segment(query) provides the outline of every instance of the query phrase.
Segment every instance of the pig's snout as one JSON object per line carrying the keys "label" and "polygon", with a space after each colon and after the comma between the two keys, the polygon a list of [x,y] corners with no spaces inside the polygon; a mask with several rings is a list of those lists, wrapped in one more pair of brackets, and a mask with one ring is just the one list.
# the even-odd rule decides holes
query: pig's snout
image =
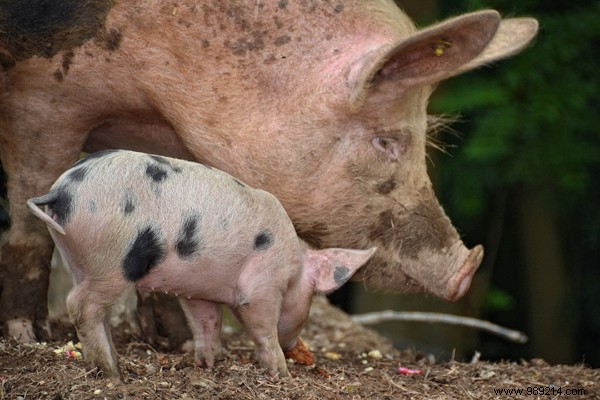
{"label": "pig's snout", "polygon": [[450,278],[446,287],[446,294],[444,298],[449,301],[457,301],[465,295],[471,284],[473,275],[480,265],[483,258],[484,252],[483,246],[478,245],[469,251],[469,252],[461,267],[456,274],[455,274]]}
{"label": "pig's snout", "polygon": [[456,301],[465,295],[471,284],[472,278],[483,258],[483,247],[479,245],[469,250],[459,238],[451,246],[439,250],[423,249],[416,258],[405,258],[401,260],[402,272],[412,280],[418,287],[448,301]]}

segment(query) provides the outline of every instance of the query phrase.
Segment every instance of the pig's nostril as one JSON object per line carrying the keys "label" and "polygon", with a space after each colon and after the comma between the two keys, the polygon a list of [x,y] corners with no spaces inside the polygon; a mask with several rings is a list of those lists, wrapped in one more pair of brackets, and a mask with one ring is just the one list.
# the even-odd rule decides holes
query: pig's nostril
{"label": "pig's nostril", "polygon": [[472,281],[472,277],[473,276],[469,275],[464,278],[460,284],[455,298],[458,299],[463,297],[466,293],[470,287]]}
{"label": "pig's nostril", "polygon": [[483,246],[479,245],[469,251],[469,253],[460,270],[450,282],[447,287],[447,300],[451,301],[455,301],[463,297],[470,287],[473,275],[481,263],[484,253]]}

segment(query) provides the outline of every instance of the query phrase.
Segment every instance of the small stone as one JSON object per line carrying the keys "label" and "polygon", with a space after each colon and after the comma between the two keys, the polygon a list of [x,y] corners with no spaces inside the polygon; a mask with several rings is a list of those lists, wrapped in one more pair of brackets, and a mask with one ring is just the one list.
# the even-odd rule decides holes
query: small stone
{"label": "small stone", "polygon": [[380,351],[378,350],[373,350],[368,353],[368,357],[369,357],[376,360],[382,359],[383,357]]}
{"label": "small stone", "polygon": [[327,359],[336,361],[337,360],[341,359],[341,354],[334,352],[326,352],[324,355]]}

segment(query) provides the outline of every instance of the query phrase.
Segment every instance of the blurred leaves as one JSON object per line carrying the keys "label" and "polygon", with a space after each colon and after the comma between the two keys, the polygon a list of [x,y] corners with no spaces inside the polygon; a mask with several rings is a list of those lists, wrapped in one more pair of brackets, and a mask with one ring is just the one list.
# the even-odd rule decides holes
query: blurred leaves
{"label": "blurred leaves", "polygon": [[515,300],[508,292],[498,288],[492,286],[486,293],[483,306],[483,311],[488,312],[506,311],[511,310],[515,307]]}
{"label": "blurred leaves", "polygon": [[465,217],[483,210],[485,198],[482,193],[492,191],[504,186],[523,185],[545,191],[556,191],[561,198],[584,195],[594,180],[590,168],[600,162],[600,110],[598,68],[600,64],[600,2],[583,6],[576,1],[554,8],[539,0],[529,0],[515,5],[515,1],[501,0],[470,0],[466,6],[470,9],[495,8],[536,17],[540,22],[540,33],[531,47],[516,57],[456,78],[444,84],[440,94],[434,98],[432,107],[435,112],[451,113],[460,110],[467,124],[466,131],[458,127],[465,137],[450,162],[438,161],[444,191],[449,190],[453,207]]}

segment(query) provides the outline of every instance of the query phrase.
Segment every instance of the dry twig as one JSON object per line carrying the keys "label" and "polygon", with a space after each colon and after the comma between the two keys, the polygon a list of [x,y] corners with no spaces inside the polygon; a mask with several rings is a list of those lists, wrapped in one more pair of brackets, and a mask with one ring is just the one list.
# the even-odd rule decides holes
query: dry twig
{"label": "dry twig", "polygon": [[351,320],[362,325],[370,325],[390,321],[412,321],[434,323],[444,323],[454,325],[459,325],[484,330],[511,341],[518,343],[527,343],[528,337],[522,332],[506,328],[490,322],[474,318],[439,313],[427,312],[402,312],[387,310],[385,311],[353,315]]}

